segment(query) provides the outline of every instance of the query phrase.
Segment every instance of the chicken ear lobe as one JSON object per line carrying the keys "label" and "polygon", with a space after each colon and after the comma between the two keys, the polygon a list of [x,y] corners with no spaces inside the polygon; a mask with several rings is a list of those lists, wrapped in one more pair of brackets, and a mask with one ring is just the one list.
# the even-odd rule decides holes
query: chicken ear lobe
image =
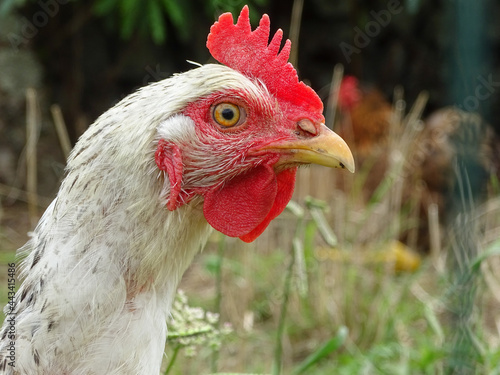
{"label": "chicken ear lobe", "polygon": [[168,210],[173,211],[187,202],[180,197],[181,190],[183,166],[182,161],[182,154],[180,148],[175,144],[161,139],[158,143],[157,149],[155,153],[155,161],[159,169],[167,173],[170,184],[170,190],[167,204],[166,206]]}
{"label": "chicken ear lobe", "polygon": [[261,165],[245,173],[237,176],[227,182],[222,186],[207,192],[205,196],[203,211],[207,222],[215,229],[231,237],[242,237],[252,232],[264,222],[273,208],[278,191],[277,177],[272,168],[268,165]]}

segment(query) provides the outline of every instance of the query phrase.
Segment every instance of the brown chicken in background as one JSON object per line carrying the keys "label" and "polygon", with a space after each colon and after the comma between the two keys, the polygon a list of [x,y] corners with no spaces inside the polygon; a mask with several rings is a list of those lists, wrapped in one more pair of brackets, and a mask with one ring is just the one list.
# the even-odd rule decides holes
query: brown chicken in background
{"label": "brown chicken in background", "polygon": [[[455,166],[459,163],[464,166],[467,174],[466,178],[472,186],[472,191],[486,192],[488,181],[498,182],[500,174],[500,142],[492,127],[488,124],[477,113],[469,113],[453,107],[448,107],[438,110],[422,121],[416,121],[411,125],[399,119],[393,106],[377,88],[361,85],[355,77],[346,76],[340,86],[338,104],[340,115],[336,130],[348,142],[355,157],[362,185],[363,196],[365,200],[373,199],[373,194],[388,177],[394,157],[393,151],[400,140],[406,137],[407,140],[396,155],[402,155],[404,160],[402,169],[398,171],[398,176],[403,176],[402,207],[409,206],[418,194],[418,222],[413,227],[417,232],[416,247],[423,252],[428,252],[430,248],[428,212],[431,206],[437,208],[441,230],[451,210],[449,198],[455,193],[457,179]],[[407,240],[408,232],[402,229],[401,238]],[[419,129],[407,129],[413,126]]]}
{"label": "brown chicken in background", "polygon": [[350,145],[355,157],[358,167],[358,175],[366,179],[363,191],[367,200],[383,179],[388,167],[388,154],[387,150],[389,146],[391,127],[395,114],[392,106],[380,91],[372,87],[361,87],[356,77],[347,76],[342,80],[338,97],[338,104],[340,115],[340,121],[337,131],[341,133]]}
{"label": "brown chicken in background", "polygon": [[372,155],[374,151],[381,149],[387,144],[392,118],[394,114],[392,105],[380,91],[372,87],[361,87],[358,80],[354,77],[348,76],[343,79],[340,87],[338,103],[341,111],[341,130],[354,141],[357,153],[357,157],[363,159]]}

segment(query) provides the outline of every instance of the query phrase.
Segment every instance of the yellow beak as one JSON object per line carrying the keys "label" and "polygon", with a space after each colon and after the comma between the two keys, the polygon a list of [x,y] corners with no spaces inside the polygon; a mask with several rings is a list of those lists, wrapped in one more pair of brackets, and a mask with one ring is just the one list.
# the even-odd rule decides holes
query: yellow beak
{"label": "yellow beak", "polygon": [[260,150],[273,150],[282,153],[282,155],[277,165],[290,164],[317,164],[329,167],[338,168],[344,168],[354,173],[355,169],[355,165],[353,156],[346,142],[338,135],[323,124],[320,125],[316,135],[302,139],[290,141],[286,141],[270,144]]}

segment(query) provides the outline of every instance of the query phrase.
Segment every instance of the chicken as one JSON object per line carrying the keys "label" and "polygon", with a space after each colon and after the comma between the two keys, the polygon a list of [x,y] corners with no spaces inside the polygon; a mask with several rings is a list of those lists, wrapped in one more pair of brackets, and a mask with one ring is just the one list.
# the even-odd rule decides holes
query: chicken
{"label": "chicken", "polygon": [[263,16],[257,29],[252,32],[249,20],[249,10],[245,5],[235,25],[230,13],[223,14],[211,28],[206,44],[213,57],[224,65],[207,64],[148,86],[127,97],[98,118],[80,138],[69,158],[65,178],[55,199],[43,215],[30,240],[20,251],[28,253],[22,265],[24,281],[6,310],[7,318],[0,334],[0,372],[8,374],[108,374],[159,374],[167,332],[166,322],[178,282],[195,255],[203,247],[212,228],[247,242],[255,240],[284,209],[293,194],[297,166],[313,163],[355,171],[353,157],[346,143],[324,125],[322,102],[313,90],[298,80],[296,72],[288,60],[291,45],[288,40],[280,51],[282,32],[278,30],[268,45],[270,25],[267,15]]}
{"label": "chicken", "polygon": [[[338,132],[351,146],[354,153],[358,170],[362,171],[361,176],[366,179],[364,183],[364,198],[368,200],[375,189],[382,181],[388,168],[388,160],[389,156],[387,152],[392,118],[394,114],[393,108],[380,91],[372,87],[362,87],[356,77],[346,76],[342,81],[339,91],[338,100],[339,113]],[[344,189],[351,189],[348,184]],[[341,185],[344,179],[339,179]]]}
{"label": "chicken", "polygon": [[375,88],[371,87],[362,87],[357,78],[350,76],[346,76],[342,81],[339,91],[338,100],[338,104],[341,111],[341,132],[344,133],[354,141],[356,149],[356,157],[363,161],[369,158],[373,157],[374,153],[380,152],[386,148],[388,144],[388,138],[392,119],[394,112],[392,106],[381,92]]}
{"label": "chicken", "polygon": [[[425,183],[427,189],[431,194],[426,197],[429,203],[436,203],[443,212],[449,203],[447,199],[457,187],[456,182],[458,177],[466,179],[476,196],[466,198],[480,199],[484,197],[485,188],[490,177],[497,180],[500,175],[500,159],[497,152],[500,142],[494,130],[479,114],[467,112],[453,107],[446,107],[433,112],[425,121],[424,127],[416,139],[417,146],[411,162],[412,166],[418,167],[418,175]],[[467,173],[467,176],[456,176],[456,164],[460,164],[459,173]]]}
{"label": "chicken", "polygon": [[[417,245],[421,251],[428,252],[430,245],[428,221],[428,208],[432,205],[437,208],[443,230],[449,208],[449,199],[455,187],[456,177],[454,167],[458,161],[467,163],[470,181],[478,184],[474,191],[479,191],[483,189],[489,175],[499,176],[500,159],[495,151],[500,144],[493,130],[478,114],[466,112],[454,107],[443,108],[431,114],[417,131],[406,129],[397,123],[393,107],[378,89],[361,85],[355,77],[347,76],[342,81],[339,91],[339,107],[341,112],[339,134],[352,144],[359,169],[367,174],[364,186],[365,198],[369,199],[373,193],[390,172],[391,147],[402,139],[409,136],[404,132],[413,131],[409,144],[401,151],[406,159],[404,167],[398,174],[404,178],[402,198],[405,206],[417,195],[420,202]],[[406,237],[407,233],[403,231],[402,238]]]}

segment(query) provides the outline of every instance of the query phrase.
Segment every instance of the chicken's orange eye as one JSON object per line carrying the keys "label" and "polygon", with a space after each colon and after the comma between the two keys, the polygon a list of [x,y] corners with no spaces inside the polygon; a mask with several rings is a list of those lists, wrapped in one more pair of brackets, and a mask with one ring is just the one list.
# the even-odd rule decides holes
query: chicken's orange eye
{"label": "chicken's orange eye", "polygon": [[230,103],[219,103],[214,107],[213,112],[213,117],[216,122],[220,125],[225,128],[234,126],[239,123],[241,116],[242,118],[240,109],[237,105]]}

